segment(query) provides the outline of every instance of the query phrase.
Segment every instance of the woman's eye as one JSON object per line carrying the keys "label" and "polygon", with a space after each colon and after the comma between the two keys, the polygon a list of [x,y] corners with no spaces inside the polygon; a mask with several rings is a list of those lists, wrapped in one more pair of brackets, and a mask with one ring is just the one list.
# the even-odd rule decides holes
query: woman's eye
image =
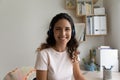
{"label": "woman's eye", "polygon": [[56,28],[56,30],[61,30],[58,28]]}
{"label": "woman's eye", "polygon": [[71,29],[67,28],[66,31],[69,31]]}

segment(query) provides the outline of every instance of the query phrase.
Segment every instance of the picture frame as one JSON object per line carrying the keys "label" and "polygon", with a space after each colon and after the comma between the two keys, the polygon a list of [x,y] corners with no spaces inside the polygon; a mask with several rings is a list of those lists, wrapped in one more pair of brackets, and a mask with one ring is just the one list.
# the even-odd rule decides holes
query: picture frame
{"label": "picture frame", "polygon": [[76,6],[76,0],[65,0],[66,9],[74,9]]}

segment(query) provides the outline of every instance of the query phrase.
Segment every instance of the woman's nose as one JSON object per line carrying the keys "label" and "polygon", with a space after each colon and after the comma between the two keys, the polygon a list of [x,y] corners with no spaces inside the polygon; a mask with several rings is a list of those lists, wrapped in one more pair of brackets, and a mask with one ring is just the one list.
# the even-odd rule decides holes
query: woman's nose
{"label": "woman's nose", "polygon": [[61,30],[61,35],[65,35],[65,30]]}

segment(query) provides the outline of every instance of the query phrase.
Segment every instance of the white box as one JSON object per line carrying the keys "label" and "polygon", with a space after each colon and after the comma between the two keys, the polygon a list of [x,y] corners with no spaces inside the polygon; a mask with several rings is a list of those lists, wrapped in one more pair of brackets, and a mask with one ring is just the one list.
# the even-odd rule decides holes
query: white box
{"label": "white box", "polygon": [[100,71],[103,71],[103,66],[107,67],[105,68],[111,68],[109,67],[113,66],[112,71],[119,71],[118,66],[119,68],[118,61],[118,50],[116,49],[97,49],[96,52],[96,62],[99,66],[100,64]]}
{"label": "white box", "polygon": [[101,8],[94,8],[94,14],[97,15],[105,15],[105,8],[103,7]]}

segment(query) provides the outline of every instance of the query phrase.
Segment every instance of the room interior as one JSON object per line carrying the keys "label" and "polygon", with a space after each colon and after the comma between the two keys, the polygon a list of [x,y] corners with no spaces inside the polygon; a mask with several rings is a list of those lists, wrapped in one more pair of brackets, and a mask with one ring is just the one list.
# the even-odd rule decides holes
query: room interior
{"label": "room interior", "polygon": [[[46,38],[47,34],[46,33],[49,27],[49,24],[51,19],[54,15],[58,13],[63,12],[69,13],[72,17],[75,23],[81,22],[81,19],[76,16],[76,14],[75,9],[69,10],[65,8],[65,0],[0,0],[0,55],[1,53],[0,60],[0,80],[2,80],[6,74],[7,73],[12,70],[18,67],[29,66],[30,66],[34,67],[36,56],[36,50],[38,46],[39,48],[40,43],[44,42]],[[119,43],[120,39],[120,29],[119,24],[120,26],[119,20],[120,20],[119,16],[120,12],[120,4],[119,6],[120,0],[103,0],[103,5],[105,9],[105,11],[107,15],[107,30],[108,32],[106,36],[87,36],[85,40],[86,41],[81,42],[78,49],[80,50],[80,59],[88,57],[89,53],[89,50],[92,49],[102,46],[109,46],[118,50],[118,59],[120,60],[120,53],[119,55],[120,45]],[[120,61],[118,67],[120,68],[119,65],[120,65]],[[89,76],[92,74],[88,75]],[[100,79],[95,79],[98,80]]]}

